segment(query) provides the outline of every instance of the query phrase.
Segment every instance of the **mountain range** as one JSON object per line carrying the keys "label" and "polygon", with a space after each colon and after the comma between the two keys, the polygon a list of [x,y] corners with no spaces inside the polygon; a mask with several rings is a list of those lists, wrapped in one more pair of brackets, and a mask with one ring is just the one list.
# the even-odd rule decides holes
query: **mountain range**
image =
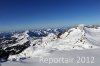
{"label": "mountain range", "polygon": [[69,51],[74,50],[81,50],[92,49],[99,48],[100,46],[100,40],[99,42],[100,38],[100,26],[98,25],[87,25],[81,24],[77,26],[75,26],[73,27],[68,29],[68,28],[61,29],[63,28],[56,29],[52,29],[36,30],[28,30],[20,32],[5,32],[0,33],[0,61],[9,61],[7,60],[13,61],[17,61],[33,57],[45,56],[55,51],[61,50],[59,51],[65,50]]}

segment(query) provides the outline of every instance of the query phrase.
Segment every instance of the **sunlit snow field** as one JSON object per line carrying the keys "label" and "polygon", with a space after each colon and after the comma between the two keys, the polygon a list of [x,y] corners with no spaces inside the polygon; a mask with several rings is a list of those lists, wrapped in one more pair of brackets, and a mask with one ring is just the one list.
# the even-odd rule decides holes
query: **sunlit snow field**
{"label": "sunlit snow field", "polygon": [[[11,61],[5,62],[0,65],[5,66],[99,66],[100,64],[100,60],[99,62],[100,58],[100,49],[94,49],[90,50],[80,50],[66,51],[56,51],[52,52],[47,56],[44,57],[44,59],[49,58],[47,59],[52,58],[62,58],[60,57],[66,58],[70,58],[68,57],[73,58],[74,58],[73,62],[63,63],[58,63],[60,62],[56,63],[51,62],[53,63],[45,62],[45,63],[40,61],[40,57],[36,57],[25,59],[27,60],[17,61],[19,62],[15,61]],[[80,61],[80,63],[78,63],[78,58],[76,57],[81,57],[79,58],[86,57],[84,58],[89,57],[90,63],[87,63],[87,59],[85,60],[86,62],[84,63]],[[94,57],[94,60],[92,58],[90,57]],[[91,63],[92,61],[93,60],[93,63]]]}

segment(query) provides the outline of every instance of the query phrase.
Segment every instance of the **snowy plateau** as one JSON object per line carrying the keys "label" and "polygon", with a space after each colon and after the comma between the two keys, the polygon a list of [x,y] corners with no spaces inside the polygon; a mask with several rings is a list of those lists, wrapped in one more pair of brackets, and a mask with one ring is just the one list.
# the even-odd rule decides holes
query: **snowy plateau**
{"label": "snowy plateau", "polygon": [[[3,66],[99,66],[100,64],[100,26],[98,25],[88,25],[80,24],[80,25],[69,28],[59,29],[51,29],[33,30],[29,30],[17,32],[1,32],[0,35],[0,65]],[[64,63],[60,61],[58,63],[59,58],[65,58],[66,63]],[[41,58],[42,56],[42,60],[41,62]],[[52,63],[51,61],[50,59],[52,59]],[[45,60],[46,58],[46,62]]]}

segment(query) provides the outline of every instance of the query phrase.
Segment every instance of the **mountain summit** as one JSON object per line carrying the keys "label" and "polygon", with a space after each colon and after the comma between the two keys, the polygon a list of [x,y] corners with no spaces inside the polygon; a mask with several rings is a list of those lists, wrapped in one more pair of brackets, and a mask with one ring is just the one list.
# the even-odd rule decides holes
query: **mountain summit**
{"label": "mountain summit", "polygon": [[2,33],[2,35],[0,34],[1,35],[0,40],[0,58],[3,59],[15,60],[19,60],[23,58],[26,58],[38,56],[44,56],[48,54],[53,51],[60,50],[77,50],[92,49],[99,48],[100,46],[100,40],[99,42],[100,38],[100,27],[97,25],[89,25],[87,26],[83,24],[79,25],[69,29],[50,29],[44,30],[28,31],[28,30],[24,32],[19,32],[11,33],[7,34],[7,35]]}

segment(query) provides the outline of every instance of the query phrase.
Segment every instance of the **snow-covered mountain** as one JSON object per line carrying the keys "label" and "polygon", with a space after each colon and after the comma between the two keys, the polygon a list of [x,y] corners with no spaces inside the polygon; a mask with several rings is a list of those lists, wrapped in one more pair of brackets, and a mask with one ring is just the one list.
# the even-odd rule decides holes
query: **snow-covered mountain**
{"label": "snow-covered mountain", "polygon": [[100,46],[100,40],[99,42],[100,38],[100,27],[96,25],[90,25],[86,26],[82,24],[80,25],[79,25],[69,29],[50,29],[44,30],[28,31],[28,30],[24,32],[12,33],[8,34],[9,37],[7,37],[4,35],[0,34],[1,38],[0,36],[0,58],[3,59],[14,60],[18,60],[19,62],[19,60],[31,57],[44,56],[45,56],[49,54],[54,51],[61,50],[77,50],[92,49],[99,48]]}

